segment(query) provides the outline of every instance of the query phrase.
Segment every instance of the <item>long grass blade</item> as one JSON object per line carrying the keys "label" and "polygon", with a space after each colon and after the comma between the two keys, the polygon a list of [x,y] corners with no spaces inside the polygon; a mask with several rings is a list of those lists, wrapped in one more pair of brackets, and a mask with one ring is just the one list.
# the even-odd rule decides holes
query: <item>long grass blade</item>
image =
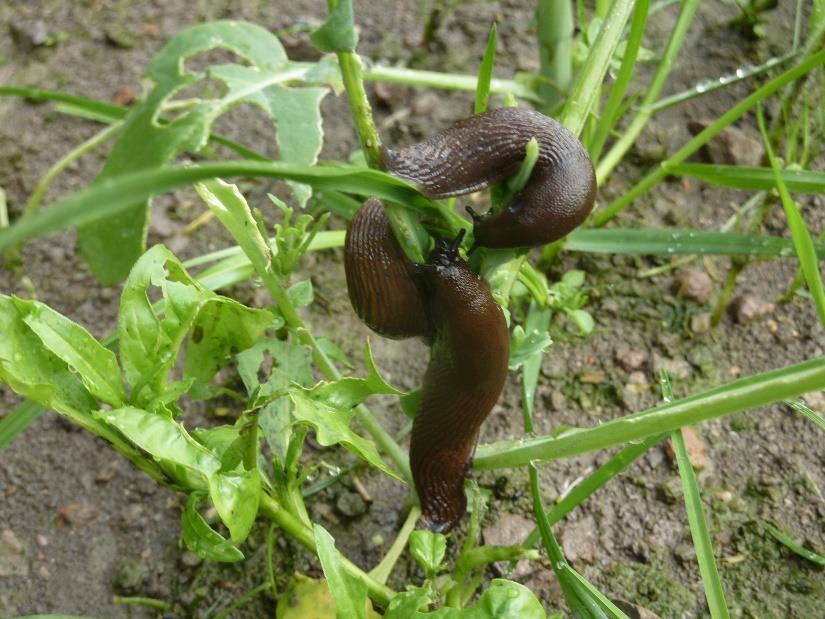
{"label": "long grass blade", "polygon": [[789,536],[770,523],[764,523],[765,530],[773,537],[797,555],[817,565],[825,567],[825,557],[814,552],[804,547]]}
{"label": "long grass blade", "polygon": [[[611,229],[580,229],[573,232],[568,236],[564,247],[568,250],[585,252],[636,255],[713,255],[746,256],[761,258],[790,257],[795,254],[792,240],[774,236],[675,229],[631,229],[613,228]],[[825,259],[825,243],[816,243],[815,250],[820,259]]]}
{"label": "long grass blade", "polygon": [[760,106],[757,113],[759,126],[768,157],[774,172],[776,184],[785,212],[802,271],[822,325],[825,326],[825,287],[822,280],[813,240],[808,228],[786,186],[767,134],[763,114]]}
{"label": "long grass blade", "polygon": [[594,215],[592,221],[595,226],[602,226],[651,188],[664,179],[668,173],[665,167],[680,164],[725,128],[737,120],[758,103],[825,62],[825,48],[805,58],[794,67],[774,78],[735,105],[705,129],[695,136],[676,152],[649,173],[633,187]]}
{"label": "long grass blade", "polygon": [[819,414],[811,409],[803,402],[799,400],[785,400],[784,403],[792,409],[804,416],[816,425],[822,430],[825,431],[825,419]]}
{"label": "long grass blade", "polygon": [[[709,183],[737,189],[756,191],[772,190],[776,185],[776,176],[774,171],[770,168],[691,163],[689,164],[665,165],[666,173],[677,176],[689,176]],[[785,169],[780,171],[780,175],[789,192],[798,193],[810,193],[814,194],[825,193],[825,172],[806,170]]]}
{"label": "long grass blade", "polygon": [[478,446],[473,467],[478,470],[523,466],[531,461],[559,459],[644,439],[690,425],[794,397],[807,392],[825,389],[825,356],[741,379],[707,391],[641,412],[622,417],[593,428],[572,430],[555,437],[545,436],[514,441],[502,441]]}
{"label": "long grass blade", "polygon": [[489,33],[485,52],[480,66],[474,106],[474,113],[478,114],[487,110],[489,101],[491,80],[495,62],[497,34],[497,27],[495,21],[491,27]]}

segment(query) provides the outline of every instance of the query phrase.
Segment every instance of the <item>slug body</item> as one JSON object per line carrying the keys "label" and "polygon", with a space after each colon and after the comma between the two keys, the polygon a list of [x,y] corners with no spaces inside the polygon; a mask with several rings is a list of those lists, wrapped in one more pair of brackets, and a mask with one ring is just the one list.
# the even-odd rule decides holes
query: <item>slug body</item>
{"label": "slug body", "polygon": [[528,183],[499,214],[476,219],[474,231],[476,245],[494,248],[511,248],[546,244],[561,238],[582,223],[593,207],[596,189],[595,171],[589,155],[579,140],[558,122],[538,112],[517,108],[500,108],[464,119],[424,141],[398,151],[385,150],[384,157],[387,171],[416,185],[424,195],[436,199],[475,192],[517,174],[524,157],[527,143],[535,137],[539,145],[539,155]]}
{"label": "slug body", "polygon": [[457,523],[466,511],[464,485],[481,425],[499,398],[507,376],[509,353],[509,335],[503,312],[492,296],[488,283],[473,272],[453,248],[442,245],[432,252],[427,263],[420,268],[421,278],[427,301],[427,311],[435,331],[430,360],[423,382],[421,406],[414,421],[410,451],[410,462],[416,489],[421,501],[423,515],[434,531],[447,531]]}
{"label": "slug body", "polygon": [[447,531],[457,523],[467,510],[463,487],[480,427],[499,397],[507,376],[509,353],[509,335],[503,312],[493,298],[488,283],[473,272],[457,252],[463,234],[450,244],[440,241],[430,255],[426,264],[416,265],[409,260],[398,245],[380,201],[371,198],[358,210],[348,229],[345,245],[345,265],[348,289],[355,312],[375,331],[391,338],[424,337],[431,347],[431,357],[423,382],[421,405],[413,425],[410,460],[414,483],[421,502],[423,515],[434,531]]}
{"label": "slug body", "polygon": [[372,197],[356,212],[347,229],[344,258],[348,293],[355,312],[372,330],[388,338],[401,339],[418,336],[427,338],[431,329],[424,306],[423,298],[417,281],[415,264],[404,254],[393,233],[381,202]]}

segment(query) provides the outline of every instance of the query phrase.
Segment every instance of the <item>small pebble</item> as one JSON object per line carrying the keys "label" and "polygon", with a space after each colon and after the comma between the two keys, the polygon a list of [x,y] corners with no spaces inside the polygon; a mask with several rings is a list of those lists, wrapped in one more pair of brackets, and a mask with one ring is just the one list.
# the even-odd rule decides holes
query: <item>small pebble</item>
{"label": "small pebble", "polygon": [[632,349],[625,347],[621,347],[615,351],[614,356],[615,361],[626,371],[629,372],[640,369],[648,360],[648,355],[644,350]]}
{"label": "small pebble", "polygon": [[736,322],[741,324],[747,322],[766,316],[775,310],[775,304],[767,301],[753,294],[744,294],[736,297],[731,304],[731,311]]}
{"label": "small pebble", "polygon": [[[699,471],[707,469],[708,463],[705,453],[705,445],[703,440],[695,432],[689,425],[682,428],[682,433],[688,458],[694,470]],[[665,445],[668,456],[674,463],[676,460],[676,454],[671,439],[668,438]]]}
{"label": "small pebble", "polygon": [[57,513],[58,519],[65,524],[76,526],[82,526],[96,519],[100,513],[100,509],[94,504],[83,502],[72,502],[60,508]]}
{"label": "small pebble", "polygon": [[673,283],[673,290],[679,296],[696,302],[700,304],[707,304],[713,291],[713,282],[708,274],[702,270],[690,269],[681,272],[675,279]]}

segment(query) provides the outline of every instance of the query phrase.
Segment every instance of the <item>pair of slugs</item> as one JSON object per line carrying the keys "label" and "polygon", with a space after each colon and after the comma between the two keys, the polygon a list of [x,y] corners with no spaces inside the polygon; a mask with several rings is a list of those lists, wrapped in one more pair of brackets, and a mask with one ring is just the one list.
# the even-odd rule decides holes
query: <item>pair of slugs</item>
{"label": "pair of slugs", "polygon": [[[414,421],[410,451],[411,470],[425,520],[433,531],[446,531],[455,526],[467,509],[463,485],[481,425],[498,399],[506,381],[509,353],[509,335],[505,318],[486,281],[473,272],[458,252],[463,233],[450,243],[439,239],[425,264],[414,264],[404,253],[393,234],[382,204],[372,197],[358,210],[349,225],[345,243],[345,266],[348,291],[355,312],[373,331],[390,338],[422,337],[431,348],[431,357],[423,381],[421,404]],[[538,140],[540,154],[527,184],[500,213],[493,216],[475,218],[474,233],[476,247],[511,248],[541,245],[560,239],[583,222],[594,204],[596,182],[592,162],[581,142],[558,122],[535,111],[504,107],[464,119],[444,131],[400,151],[383,152],[387,171],[416,185],[425,196],[437,199],[474,192],[511,177],[519,170],[530,138]]]}

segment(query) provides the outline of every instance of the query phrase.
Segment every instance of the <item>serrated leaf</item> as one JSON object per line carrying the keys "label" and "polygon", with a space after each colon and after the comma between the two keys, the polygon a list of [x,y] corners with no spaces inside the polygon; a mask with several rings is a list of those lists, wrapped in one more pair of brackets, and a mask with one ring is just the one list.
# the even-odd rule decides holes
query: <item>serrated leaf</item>
{"label": "serrated leaf", "polygon": [[236,562],[244,559],[243,553],[230,542],[209,526],[197,510],[197,504],[202,496],[198,493],[191,493],[181,517],[182,535],[187,548],[203,558],[220,562]]}
{"label": "serrated leaf", "polygon": [[424,571],[427,578],[432,578],[441,569],[446,550],[446,536],[440,533],[434,533],[427,530],[416,530],[410,535],[409,542],[410,553],[421,566]]}
{"label": "serrated leaf", "polygon": [[367,589],[366,583],[353,577],[344,569],[339,555],[335,547],[334,539],[321,525],[315,524],[313,528],[317,553],[335,603],[337,619],[366,619]]}
{"label": "serrated leaf", "polygon": [[67,364],[43,346],[41,341],[32,331],[24,320],[26,314],[19,309],[14,298],[0,294],[0,379],[21,395],[73,418],[89,416],[99,405],[85,387],[78,375],[69,371]]}
{"label": "serrated leaf", "polygon": [[77,373],[87,390],[93,395],[113,406],[121,406],[126,398],[119,367],[114,353],[104,347],[84,328],[39,302],[15,299],[14,302],[21,314],[25,323],[50,351],[66,363],[70,372]]}
{"label": "serrated leaf", "polygon": [[180,477],[182,472],[191,473],[181,480],[187,486],[199,489],[206,489],[210,478],[221,468],[220,460],[210,451],[193,439],[182,425],[172,420],[144,410],[128,406],[110,411],[97,411],[94,416],[116,428],[133,443],[151,455],[160,463],[174,465],[166,468],[171,474]]}
{"label": "serrated leaf", "polygon": [[218,473],[209,478],[209,495],[223,522],[229,530],[231,539],[234,544],[240,544],[247,536],[256,518],[261,494],[261,479],[259,471],[255,468],[250,470],[236,472]]}
{"label": "serrated leaf", "polygon": [[[308,92],[287,87],[288,83],[305,81],[307,65],[290,63],[278,38],[256,24],[233,21],[217,21],[191,27],[170,40],[154,58],[144,76],[154,84],[152,89],[143,101],[134,106],[123,122],[119,137],[95,184],[100,184],[125,172],[159,167],[169,162],[183,151],[196,152],[206,143],[213,123],[220,115],[239,103],[248,102],[261,106],[283,130],[278,133],[282,159],[293,163],[314,164],[321,141],[319,103],[325,89],[313,88]],[[123,279],[144,249],[148,219],[148,202],[137,202],[122,211],[82,226],[77,233],[81,250],[96,276],[104,283],[113,283]],[[197,100],[186,111],[167,123],[158,122],[162,109],[176,93],[207,77],[222,80],[227,88],[218,98]],[[185,70],[188,58],[214,48],[222,48],[234,53],[249,64],[222,64],[204,73]],[[296,126],[305,131],[302,142],[296,132]],[[277,106],[277,117],[273,112],[273,106]]]}
{"label": "serrated leaf", "polygon": [[323,52],[348,52],[355,51],[358,40],[354,25],[352,0],[339,0],[324,24],[310,35],[311,40],[317,49]]}
{"label": "serrated leaf", "polygon": [[360,436],[348,427],[355,411],[351,409],[345,410],[334,408],[324,403],[312,400],[301,392],[293,391],[289,395],[294,405],[293,414],[298,421],[312,426],[315,430],[318,443],[324,446],[331,446],[339,443],[356,456],[389,475],[401,480],[399,475],[384,462],[376,448],[374,443]]}

